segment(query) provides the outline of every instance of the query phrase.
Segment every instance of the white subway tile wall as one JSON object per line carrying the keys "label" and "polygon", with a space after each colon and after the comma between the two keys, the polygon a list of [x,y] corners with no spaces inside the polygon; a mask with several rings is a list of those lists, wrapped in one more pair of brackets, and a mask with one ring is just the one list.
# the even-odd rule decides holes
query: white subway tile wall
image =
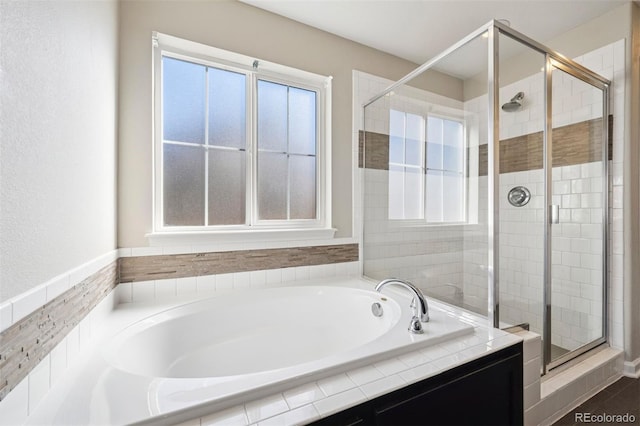
{"label": "white subway tile wall", "polygon": [[[602,163],[595,162],[553,169],[553,204],[560,204],[560,224],[552,226],[552,254],[553,304],[552,343],[566,349],[574,349],[602,335],[602,274],[600,258],[602,251]],[[513,324],[529,321],[533,331],[542,332],[542,241],[539,237],[543,228],[543,211],[540,207],[542,190],[542,170],[501,174],[500,187],[501,216],[500,220],[501,240],[501,320]],[[624,97],[624,39],[574,59],[612,81],[610,112],[614,116],[613,143],[613,159],[609,162],[610,190],[609,277],[610,344],[622,349],[622,205],[621,201],[622,179]],[[565,125],[598,117],[603,113],[597,96],[585,89],[586,85],[558,72],[554,74],[554,95],[553,118],[554,126]],[[531,205],[520,209],[510,206],[505,199],[508,190],[515,185],[525,185],[532,193]],[[501,94],[515,90],[530,91],[532,103],[542,99],[536,92],[541,76],[537,75],[508,86]],[[508,121],[501,124],[501,138],[520,136],[519,129]],[[534,104],[528,104],[526,109],[539,110]],[[508,118],[510,114],[502,114],[500,118]]]}
{"label": "white subway tile wall", "polygon": [[94,338],[101,327],[101,322],[109,313],[116,303],[115,292],[111,292],[46,356],[40,362],[7,396],[0,404],[0,424],[23,424],[29,415],[37,409],[38,405],[54,384],[63,378],[68,367],[72,366],[74,361],[78,358],[80,351],[88,348],[96,342]]}
{"label": "white subway tile wall", "polygon": [[[487,176],[469,177],[468,204],[471,225],[459,226],[404,227],[391,225],[388,220],[388,171],[365,169],[358,172],[366,184],[363,195],[358,178],[354,205],[366,228],[362,243],[364,275],[374,278],[397,276],[411,280],[427,293],[486,313],[488,296],[487,259]],[[601,287],[602,274],[599,256],[602,252],[602,232],[601,163],[595,162],[552,169],[554,195],[553,202],[560,205],[560,223],[553,226],[553,330],[552,343],[567,349],[574,349],[602,334]],[[514,324],[529,322],[533,331],[542,332],[543,232],[543,178],[542,169],[500,174],[500,255],[501,321]],[[612,81],[609,112],[614,116],[613,141],[613,157],[609,163],[610,186],[609,231],[609,335],[612,346],[622,349],[622,219],[622,174],[624,111],[624,39],[574,59]],[[390,85],[391,81],[354,70],[354,120],[353,149],[355,168],[358,163],[358,129],[388,134],[389,108],[395,106],[416,112],[416,105],[383,98],[367,108],[364,118],[359,106]],[[500,103],[507,102],[516,92],[525,91],[524,108],[514,113],[501,113],[500,133],[501,140],[542,131],[542,72],[500,88]],[[596,118],[603,113],[599,99],[587,85],[559,71],[554,71],[553,124],[557,127]],[[486,144],[487,109],[486,94],[463,103],[412,89],[413,96],[439,106],[445,105],[464,110],[469,119],[470,148]],[[531,191],[532,199],[524,208],[514,208],[505,200],[508,190],[517,185],[524,185]],[[473,166],[478,151],[469,149],[469,163]]]}
{"label": "white subway tile wall", "polygon": [[[554,201],[560,205],[560,223],[552,225],[552,332],[552,343],[568,350],[575,349],[602,335],[602,270],[600,258],[602,251],[602,195],[597,185],[590,185],[591,180],[600,179],[602,167],[600,162],[586,164],[560,167],[558,175],[566,178],[553,181]],[[542,333],[544,265],[543,258],[543,244],[544,220],[542,170],[502,174],[500,181],[500,254],[501,258],[500,285],[501,321],[511,324],[529,323],[532,331]],[[523,185],[531,191],[530,203],[523,207],[515,207],[509,204],[506,196],[511,188],[517,185]]]}

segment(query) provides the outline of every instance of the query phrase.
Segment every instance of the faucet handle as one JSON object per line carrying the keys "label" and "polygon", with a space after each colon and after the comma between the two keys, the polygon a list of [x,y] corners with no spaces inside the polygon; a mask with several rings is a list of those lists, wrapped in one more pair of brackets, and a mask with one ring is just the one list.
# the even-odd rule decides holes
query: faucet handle
{"label": "faucet handle", "polygon": [[415,334],[422,334],[424,333],[422,325],[420,320],[418,317],[414,315],[411,320],[410,323],[408,330],[412,333]]}

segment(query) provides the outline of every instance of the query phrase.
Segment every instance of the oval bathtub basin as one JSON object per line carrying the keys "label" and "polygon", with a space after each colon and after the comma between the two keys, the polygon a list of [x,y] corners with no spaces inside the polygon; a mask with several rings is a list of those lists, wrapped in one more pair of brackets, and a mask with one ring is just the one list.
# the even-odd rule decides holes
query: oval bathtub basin
{"label": "oval bathtub basin", "polygon": [[[130,326],[117,336],[112,347],[106,353],[107,360],[117,368],[133,374],[153,377],[184,378],[234,376],[273,370],[313,361],[349,351],[373,341],[391,330],[400,321],[401,311],[399,304],[382,294],[361,289],[324,286],[284,287],[231,294],[189,304],[160,313]],[[379,317],[372,315],[371,305],[379,302],[383,308],[383,315]]]}
{"label": "oval bathtub basin", "polygon": [[[135,323],[118,333],[100,349],[107,368],[101,372],[96,387],[109,408],[105,412],[110,424],[128,423],[153,416],[206,404],[221,409],[252,399],[390,358],[412,350],[442,342],[475,331],[473,326],[446,312],[432,307],[429,322],[424,325],[424,334],[410,334],[407,329],[411,318],[410,297],[401,293],[385,290],[384,294],[369,290],[371,283],[358,279],[347,279],[324,285],[302,285],[235,292],[181,305],[161,312]],[[382,305],[383,316],[373,315],[373,303]]]}

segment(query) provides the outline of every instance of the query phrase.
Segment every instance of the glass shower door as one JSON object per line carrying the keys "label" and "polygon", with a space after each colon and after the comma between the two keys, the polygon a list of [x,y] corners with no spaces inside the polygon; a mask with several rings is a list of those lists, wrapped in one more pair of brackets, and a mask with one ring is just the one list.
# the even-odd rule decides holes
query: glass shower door
{"label": "glass shower door", "polygon": [[499,199],[500,215],[499,219],[500,273],[500,318],[501,328],[520,326],[538,334],[543,335],[544,290],[544,171],[543,167],[544,101],[544,65],[547,58],[544,54],[509,36],[500,34],[499,46],[510,54],[500,56],[499,123],[500,132]]}
{"label": "glass shower door", "polygon": [[608,121],[603,89],[591,83],[588,77],[580,74],[580,70],[570,69],[551,60],[551,104],[550,129],[546,153],[547,173],[547,231],[551,241],[547,254],[550,265],[546,272],[545,300],[547,312],[544,338],[551,342],[545,345],[545,363],[548,370],[605,341],[606,336],[605,315],[606,229],[607,198],[604,191],[608,189],[607,171],[608,151]]}

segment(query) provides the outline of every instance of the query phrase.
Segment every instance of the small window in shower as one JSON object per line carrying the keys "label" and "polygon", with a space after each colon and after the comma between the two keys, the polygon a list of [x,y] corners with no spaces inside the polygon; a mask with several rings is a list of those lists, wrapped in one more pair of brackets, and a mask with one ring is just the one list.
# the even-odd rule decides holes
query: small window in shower
{"label": "small window in shower", "polygon": [[425,119],[421,116],[391,109],[390,114],[389,159],[389,219],[412,220],[424,219],[424,175],[425,171],[424,142]]}
{"label": "small window in shower", "polygon": [[426,222],[464,222],[464,126],[461,121],[434,116],[428,116],[427,121],[426,154]]}
{"label": "small window in shower", "polygon": [[464,208],[465,185],[464,166],[464,123],[460,120],[432,115],[415,114],[391,109],[390,114],[389,143],[389,219],[394,220],[417,221],[429,223],[451,223],[465,221]]}

